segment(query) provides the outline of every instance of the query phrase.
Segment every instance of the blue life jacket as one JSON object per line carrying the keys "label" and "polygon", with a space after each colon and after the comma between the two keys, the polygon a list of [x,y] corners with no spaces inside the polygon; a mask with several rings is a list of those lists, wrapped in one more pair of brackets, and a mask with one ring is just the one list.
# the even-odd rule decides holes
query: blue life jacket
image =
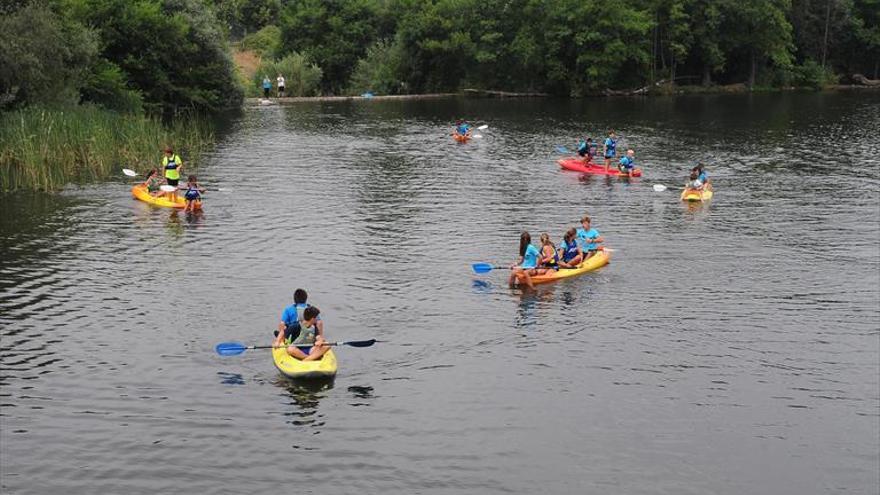
{"label": "blue life jacket", "polygon": [[185,199],[190,200],[198,200],[200,197],[200,192],[197,187],[189,186],[188,184],[186,191],[184,195]]}
{"label": "blue life jacket", "polygon": [[578,146],[577,151],[580,153],[584,153],[588,152],[589,148],[586,142],[587,141],[581,141]]}
{"label": "blue life jacket", "polygon": [[568,262],[573,259],[577,256],[578,252],[577,242],[574,239],[570,244],[564,241],[562,245],[563,247],[563,261]]}

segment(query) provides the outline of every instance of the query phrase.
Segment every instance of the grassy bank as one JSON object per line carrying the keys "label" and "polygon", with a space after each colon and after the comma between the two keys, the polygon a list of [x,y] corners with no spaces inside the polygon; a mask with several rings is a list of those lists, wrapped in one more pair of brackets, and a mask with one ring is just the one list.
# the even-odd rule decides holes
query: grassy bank
{"label": "grassy bank", "polygon": [[213,139],[208,123],[199,120],[179,121],[164,126],[159,120],[135,115],[122,114],[92,106],[77,106],[63,109],[51,109],[35,107],[0,114],[0,191],[25,189],[51,191],[59,190],[67,184],[91,182],[119,173],[121,167],[140,169],[159,163],[162,155],[160,150],[167,144],[172,146],[187,161],[194,161],[198,155]]}

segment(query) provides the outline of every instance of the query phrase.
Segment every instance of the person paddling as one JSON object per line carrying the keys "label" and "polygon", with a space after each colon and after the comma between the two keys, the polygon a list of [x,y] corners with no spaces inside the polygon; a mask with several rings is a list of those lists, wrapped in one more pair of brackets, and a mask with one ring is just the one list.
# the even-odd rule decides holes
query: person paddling
{"label": "person paddling", "polygon": [[521,235],[519,251],[520,257],[519,262],[514,264],[510,267],[512,271],[509,280],[510,287],[514,287],[517,281],[524,281],[529,288],[534,289],[534,285],[530,277],[548,272],[546,268],[538,268],[538,263],[540,255],[540,250],[531,244],[531,238],[529,232],[523,232]]}
{"label": "person paddling", "polygon": [[603,152],[604,160],[605,172],[608,173],[611,161],[616,155],[616,149],[617,141],[615,132],[612,129],[605,140],[604,145],[604,154]]}
{"label": "person paddling", "polygon": [[703,163],[699,163],[693,170],[697,171],[698,175],[698,179],[704,185],[708,186],[710,182],[708,174],[705,170]]}
{"label": "person paddling", "polygon": [[581,220],[582,228],[577,229],[576,233],[578,240],[582,245],[582,251],[584,255],[584,260],[588,259],[595,254],[599,247],[599,243],[603,243],[604,239],[596,229],[591,227],[591,219],[588,215],[584,215]]}
{"label": "person paddling", "polygon": [[[294,301],[292,305],[286,307],[283,311],[281,321],[275,334],[277,336],[279,332],[283,331],[285,327],[292,325],[294,322],[303,320],[304,310],[312,306],[307,303],[308,294],[303,288],[298,288],[294,291],[293,298]],[[316,324],[318,335],[324,336],[323,322],[319,316]]]}
{"label": "person paddling", "polygon": [[472,132],[470,124],[466,121],[462,120],[457,120],[456,125],[456,129],[455,127],[454,133],[460,136],[470,137]]}
{"label": "person paddling", "polygon": [[317,330],[318,317],[320,313],[319,308],[310,306],[303,310],[302,320],[295,321],[280,330],[273,343],[273,347],[286,347],[287,354],[301,361],[310,361],[319,360],[327,351],[330,347],[325,345],[324,337]]}
{"label": "person paddling", "polygon": [[168,193],[168,196],[171,201],[177,201],[177,196],[176,189],[179,183],[180,175],[183,169],[183,162],[179,156],[180,155],[175,154],[172,148],[169,146],[164,149],[164,156],[162,160],[162,166],[164,170],[165,181],[169,186],[173,186],[175,190]]}
{"label": "person paddling", "polygon": [[162,194],[160,187],[163,181],[156,168],[152,168],[147,174],[144,183],[143,181],[143,186],[146,187],[147,191],[151,196],[156,197]]}

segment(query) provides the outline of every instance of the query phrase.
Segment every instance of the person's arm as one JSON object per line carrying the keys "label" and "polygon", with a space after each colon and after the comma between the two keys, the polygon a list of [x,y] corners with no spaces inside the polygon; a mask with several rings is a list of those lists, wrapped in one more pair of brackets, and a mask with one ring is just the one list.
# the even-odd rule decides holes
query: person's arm
{"label": "person's arm", "polygon": [[323,322],[319,318],[316,323],[316,333],[317,333],[316,337],[322,337],[323,339],[324,333],[324,327]]}
{"label": "person's arm", "polygon": [[519,261],[509,266],[512,269],[522,264],[524,260],[524,256],[520,256],[519,259]]}
{"label": "person's arm", "polygon": [[602,243],[604,242],[604,238],[600,235],[597,235],[597,236],[591,239],[591,243]]}
{"label": "person's arm", "polygon": [[273,347],[283,347],[285,336],[285,332],[286,324],[282,321],[279,325],[278,334],[275,339],[273,343]]}

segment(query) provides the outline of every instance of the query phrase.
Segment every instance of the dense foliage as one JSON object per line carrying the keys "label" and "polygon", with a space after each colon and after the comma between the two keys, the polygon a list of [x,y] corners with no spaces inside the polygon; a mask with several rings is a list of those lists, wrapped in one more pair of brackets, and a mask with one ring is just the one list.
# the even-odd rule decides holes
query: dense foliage
{"label": "dense foliage", "polygon": [[238,106],[242,97],[226,42],[226,35],[212,8],[204,0],[60,0],[34,1],[18,0],[4,7],[6,11],[0,20],[0,106],[7,108],[36,103],[48,104],[90,102],[113,109],[136,113],[145,110],[153,114],[172,115],[184,110],[215,111]]}
{"label": "dense foliage", "polygon": [[[279,26],[281,41],[277,56],[296,51],[314,61],[324,71],[321,86],[325,93],[357,92],[369,89],[381,93],[445,91],[468,87],[537,91],[573,96],[614,87],[637,87],[661,80],[689,83],[746,83],[752,86],[819,86],[836,81],[836,74],[862,73],[876,79],[880,70],[880,0],[351,0],[282,0],[275,19],[261,19],[254,29],[273,22]],[[269,0],[235,0],[240,4],[277,5]]]}

